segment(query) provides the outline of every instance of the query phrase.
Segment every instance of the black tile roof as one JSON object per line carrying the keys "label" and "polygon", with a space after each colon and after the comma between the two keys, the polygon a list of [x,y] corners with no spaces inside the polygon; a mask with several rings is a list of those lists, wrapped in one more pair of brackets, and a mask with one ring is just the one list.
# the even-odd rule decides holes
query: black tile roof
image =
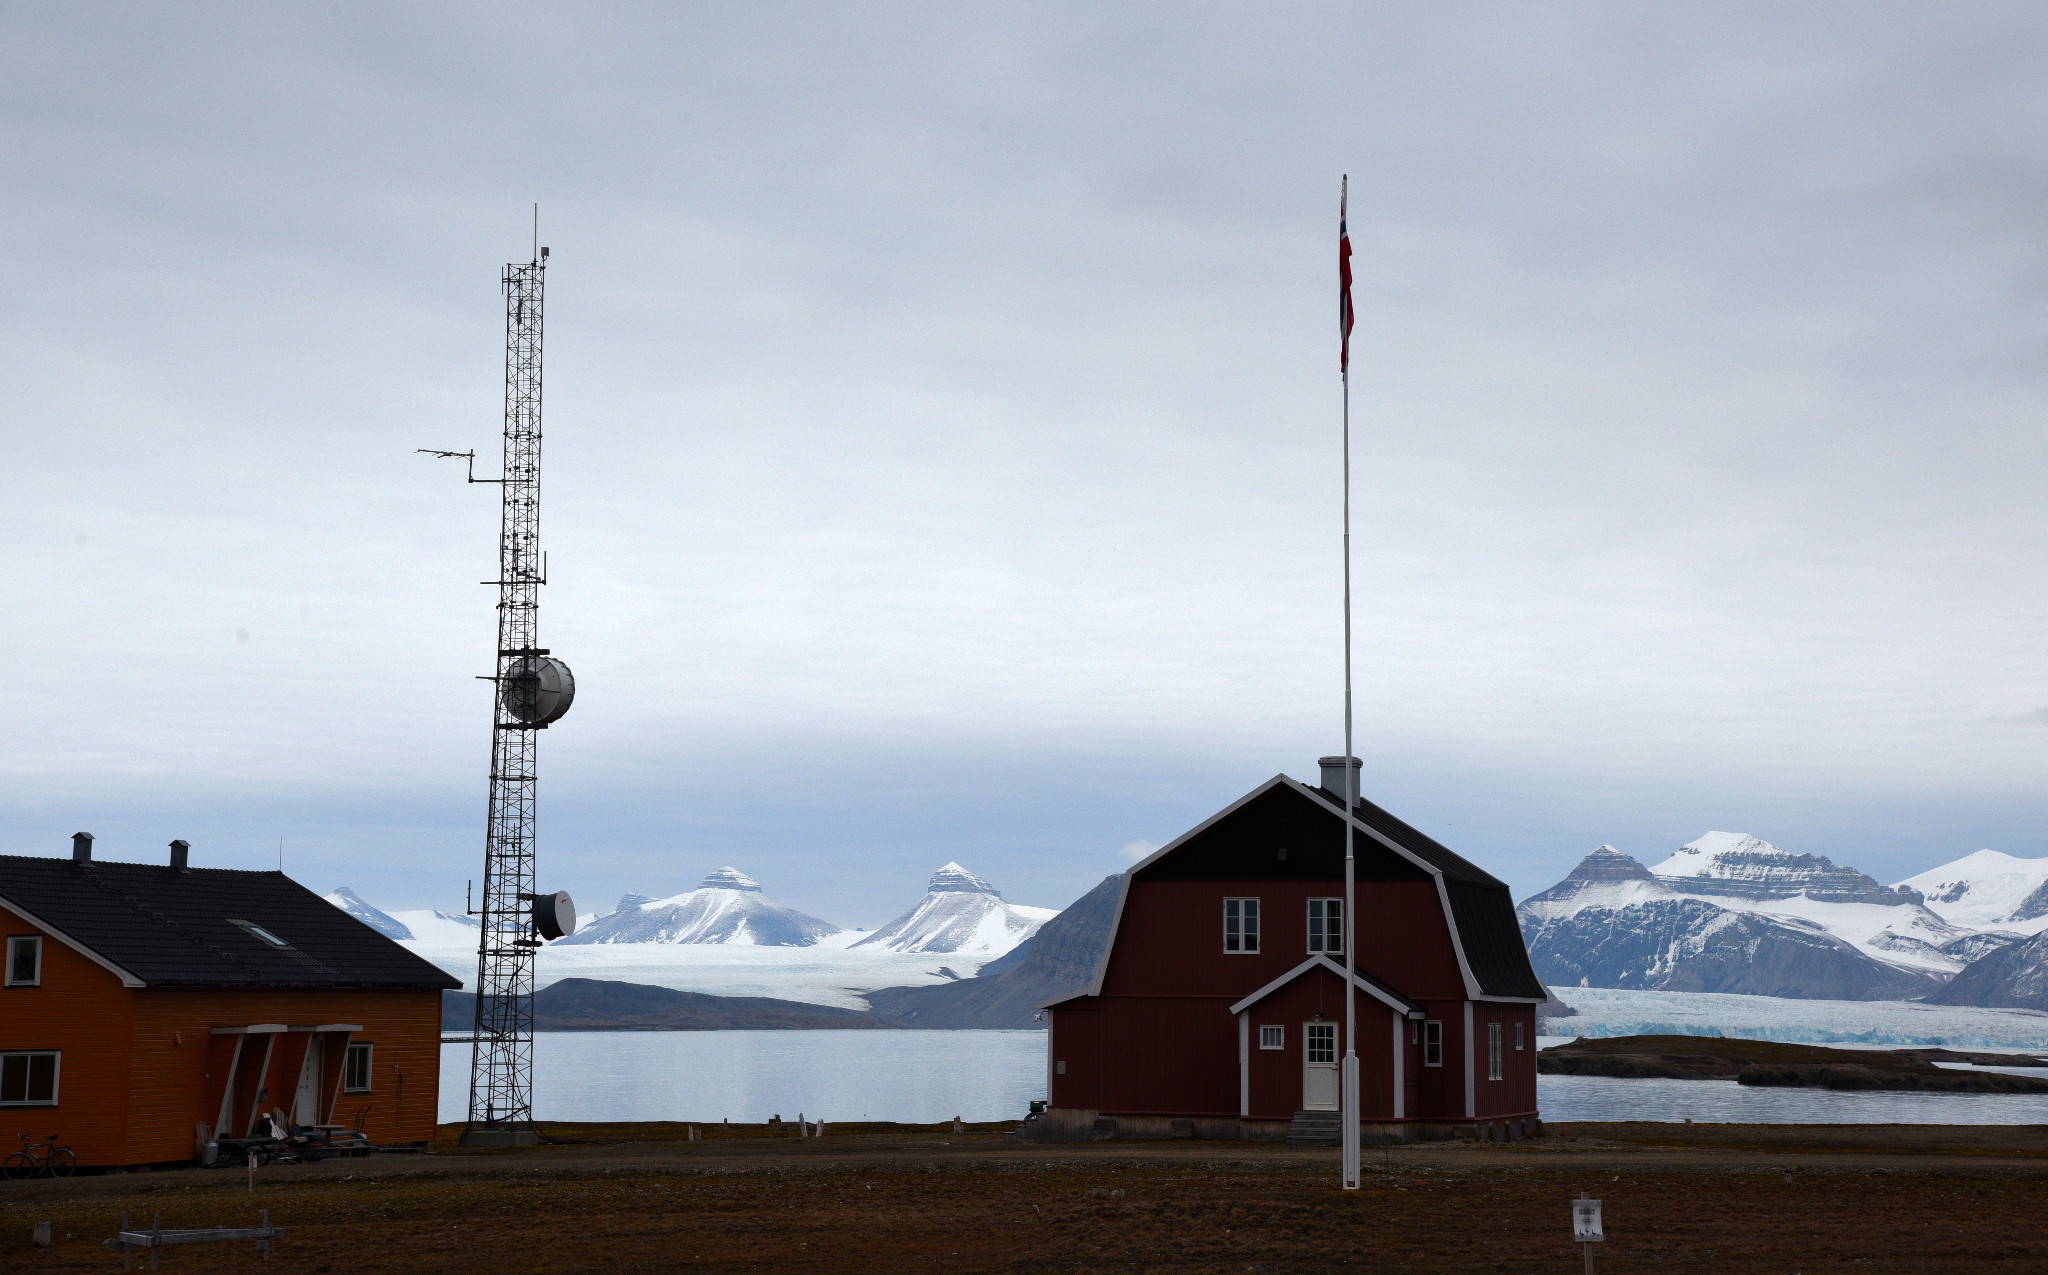
{"label": "black tile roof", "polygon": [[[1354,809],[1357,819],[1439,870],[1466,960],[1483,993],[1498,996],[1547,998],[1548,992],[1534,972],[1507,885],[1372,803],[1361,799]],[[1343,797],[1319,786],[1309,790],[1333,807],[1333,813],[1343,809]]]}
{"label": "black tile roof", "polygon": [[[0,904],[12,904],[151,986],[458,988],[461,982],[279,872],[194,868],[184,872],[162,865],[0,855]],[[289,945],[276,947],[237,921],[262,928]]]}

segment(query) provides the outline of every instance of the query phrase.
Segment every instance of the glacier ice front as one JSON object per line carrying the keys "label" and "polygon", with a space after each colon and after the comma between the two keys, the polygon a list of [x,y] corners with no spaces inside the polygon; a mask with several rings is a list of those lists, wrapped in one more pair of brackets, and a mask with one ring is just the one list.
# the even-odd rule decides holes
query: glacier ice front
{"label": "glacier ice front", "polygon": [[1825,1044],[1864,1044],[1876,1046],[2041,1049],[2048,1046],[2048,1013],[2031,1010],[1938,1005],[1904,1001],[1842,1001],[1708,993],[1560,987],[1552,993],[1574,1011],[1573,1016],[1546,1019],[1542,1031],[1563,1036],[1610,1037],[1637,1035],[1686,1035]]}

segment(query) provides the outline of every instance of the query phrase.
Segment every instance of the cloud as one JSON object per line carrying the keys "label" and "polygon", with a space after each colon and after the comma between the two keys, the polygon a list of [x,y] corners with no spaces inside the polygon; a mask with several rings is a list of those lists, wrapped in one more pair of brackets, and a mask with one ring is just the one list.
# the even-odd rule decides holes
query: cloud
{"label": "cloud", "polygon": [[1149,841],[1139,839],[1130,841],[1121,846],[1118,852],[1120,857],[1134,862],[1142,859],[1158,849],[1158,845]]}

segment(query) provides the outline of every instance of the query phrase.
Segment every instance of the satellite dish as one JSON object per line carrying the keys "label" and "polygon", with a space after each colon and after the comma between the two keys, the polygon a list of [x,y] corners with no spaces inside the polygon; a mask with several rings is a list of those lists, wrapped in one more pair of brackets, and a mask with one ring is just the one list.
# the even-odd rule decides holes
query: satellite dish
{"label": "satellite dish", "polygon": [[546,726],[559,719],[569,710],[575,694],[574,677],[567,665],[557,657],[523,656],[511,662],[501,684],[501,697],[505,710],[520,722],[536,727]]}
{"label": "satellite dish", "polygon": [[532,916],[535,929],[544,940],[553,941],[573,933],[577,925],[577,916],[571,896],[566,892],[557,892],[552,894],[532,896]]}

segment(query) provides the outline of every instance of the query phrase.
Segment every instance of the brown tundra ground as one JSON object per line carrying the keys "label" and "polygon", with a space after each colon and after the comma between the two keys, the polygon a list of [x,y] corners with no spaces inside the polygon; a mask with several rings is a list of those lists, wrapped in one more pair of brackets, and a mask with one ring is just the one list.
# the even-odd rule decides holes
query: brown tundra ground
{"label": "brown tundra ground", "polygon": [[[1048,1146],[1003,1141],[1003,1126],[931,1127],[834,1126],[827,1138],[802,1140],[765,1126],[715,1127],[699,1142],[669,1125],[547,1125],[565,1144],[509,1151],[459,1152],[446,1128],[434,1153],[259,1169],[252,1193],[244,1169],[179,1169],[0,1185],[0,1272],[120,1270],[121,1256],[102,1245],[125,1212],[141,1227],[159,1213],[164,1227],[249,1226],[262,1208],[289,1233],[263,1265],[248,1242],[165,1249],[163,1271],[469,1272],[516,1271],[1322,1271],[1343,1265],[1371,1270],[1580,1272],[1584,1257],[1570,1239],[1568,1201],[1583,1191],[1603,1200],[1607,1240],[1595,1253],[1600,1272],[2048,1271],[2048,1127],[1553,1125],[1545,1136],[1511,1144],[1438,1144],[1367,1151],[1363,1190],[1338,1190],[1336,1151],[1241,1143],[1106,1143]],[[34,1222],[52,1223],[52,1247],[31,1245]]]}

